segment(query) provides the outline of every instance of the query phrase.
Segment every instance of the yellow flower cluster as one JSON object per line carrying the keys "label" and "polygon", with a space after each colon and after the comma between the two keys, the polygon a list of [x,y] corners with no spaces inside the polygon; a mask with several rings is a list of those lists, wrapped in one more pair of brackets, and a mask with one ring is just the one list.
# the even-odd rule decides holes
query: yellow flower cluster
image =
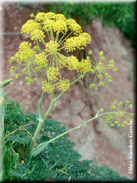
{"label": "yellow flower cluster", "polygon": [[35,17],[35,21],[38,22],[42,22],[49,19],[50,20],[51,19],[55,19],[55,14],[51,12],[46,13],[42,12],[41,12],[37,13],[37,15]]}
{"label": "yellow flower cluster", "polygon": [[55,81],[59,79],[55,76],[58,76],[59,74],[59,70],[53,66],[51,68],[50,66],[47,72],[47,75],[48,79],[52,80],[50,81]]}
{"label": "yellow flower cluster", "polygon": [[82,59],[81,63],[80,61],[79,64],[78,69],[80,70],[80,74],[81,72],[82,74],[90,70],[91,70],[91,62],[90,61],[86,59]]}
{"label": "yellow flower cluster", "polygon": [[83,48],[87,46],[87,44],[90,44],[91,40],[91,39],[90,35],[86,33],[81,33],[83,34],[78,35],[80,36],[68,38],[64,43],[65,48],[67,52],[74,51],[75,51],[76,47],[77,48],[80,50],[85,49]]}
{"label": "yellow flower cluster", "polygon": [[67,66],[70,71],[75,70],[77,69],[79,64],[78,60],[75,56],[71,55],[73,56],[68,57],[68,66]]}
{"label": "yellow flower cluster", "polygon": [[57,66],[59,69],[65,67],[69,68],[67,69],[71,71],[74,70],[76,70],[81,73],[83,74],[84,73],[91,70],[91,64],[90,60],[86,59],[83,59],[79,62],[77,58],[76,57],[72,55],[73,56],[65,57],[65,56],[63,57],[62,55],[58,55],[60,56],[57,56],[55,62]]}
{"label": "yellow flower cluster", "polygon": [[32,59],[33,59],[33,58],[36,53],[35,51],[30,48],[31,47],[31,43],[26,42],[22,42],[19,47],[20,49],[19,50],[15,55],[15,59],[20,65],[22,61],[23,62],[28,62],[29,64],[29,60]]}
{"label": "yellow flower cluster", "polygon": [[[133,113],[130,113],[127,111],[130,107],[132,110],[132,104],[130,104],[130,101],[126,101],[126,103],[125,107],[123,107],[123,103],[121,102],[118,103],[117,101],[118,100],[114,101],[112,106],[109,108],[113,111],[114,111],[114,113],[110,114],[107,116],[106,117],[106,122],[110,124],[112,125],[110,126],[115,126],[115,125],[119,127],[124,127],[126,125],[130,125],[131,122],[133,122],[133,118],[131,118],[135,116],[134,115]],[[123,124],[120,124],[121,121],[123,121]],[[113,110],[117,110],[118,111],[115,111]]]}
{"label": "yellow flower cluster", "polygon": [[25,41],[21,43],[19,47],[21,51],[22,50],[29,49],[31,47],[31,43],[29,43]]}
{"label": "yellow flower cluster", "polygon": [[59,45],[56,41],[52,41],[52,39],[50,42],[46,44],[46,48],[45,51],[50,54],[54,54],[61,49],[58,49]]}
{"label": "yellow flower cluster", "polygon": [[55,22],[53,27],[53,31],[56,32],[57,32],[57,34],[61,33],[64,34],[67,30],[67,26],[66,22],[62,20],[59,20]]}
{"label": "yellow flower cluster", "polygon": [[90,44],[91,42],[91,36],[87,33],[82,33],[80,36],[84,38],[85,38],[85,45],[83,46],[86,46],[86,44]]}
{"label": "yellow flower cluster", "polygon": [[47,67],[48,66],[48,62],[46,54],[43,52],[42,53],[36,54],[35,57],[36,58],[35,61],[36,64],[43,67]]}
{"label": "yellow flower cluster", "polygon": [[70,19],[66,20],[67,25],[69,26],[73,24],[76,24],[76,21],[73,19]]}
{"label": "yellow flower cluster", "polygon": [[53,91],[55,88],[55,87],[59,89],[60,91],[64,92],[68,90],[70,86],[70,81],[67,79],[62,78],[64,79],[62,80],[60,80],[59,83],[54,84],[50,84],[45,80],[42,84],[44,85],[42,87],[43,91],[48,93]]}
{"label": "yellow flower cluster", "polygon": [[54,26],[55,22],[52,20],[47,20],[43,22],[43,28],[42,29],[46,31],[48,31],[52,30],[52,29]]}
{"label": "yellow flower cluster", "polygon": [[[31,34],[31,40],[37,40],[41,41],[45,37],[44,32],[49,32],[48,36],[52,41],[54,40],[52,31],[56,33],[57,34],[61,33],[63,34],[63,38],[61,42],[63,43],[64,41],[64,47],[61,47],[66,49],[66,51],[71,52],[69,51],[74,51],[76,48],[80,50],[87,46],[87,44],[89,44],[91,43],[91,39],[90,35],[86,33],[82,33],[82,29],[80,25],[76,23],[76,21],[72,19],[65,20],[67,19],[61,14],[57,14],[50,12],[46,13],[40,12],[34,17],[33,13],[32,15],[31,13],[31,17],[35,19],[33,20],[29,20],[22,26],[21,33]],[[70,31],[69,36],[67,36],[67,32],[68,30]],[[66,34],[66,38],[64,35]],[[57,40],[55,41],[58,41],[58,37]],[[71,36],[73,35],[74,33],[74,36]],[[51,54],[53,53],[52,51]]]}
{"label": "yellow flower cluster", "polygon": [[36,14],[38,15],[35,16],[35,21],[37,22],[41,22],[42,20],[42,22],[46,20],[45,15],[45,13],[44,12],[40,12]]}
{"label": "yellow flower cluster", "polygon": [[46,81],[42,82],[43,86],[42,87],[43,91],[48,93],[53,91],[55,89],[54,85],[50,84],[45,80]]}
{"label": "yellow flower cluster", "polygon": [[62,55],[56,55],[55,60],[56,64],[59,69],[65,67],[67,64],[67,57],[66,57]]}
{"label": "yellow flower cluster", "polygon": [[[34,72],[38,72],[45,67],[46,67],[48,81],[45,81],[43,85],[43,90],[46,92],[51,92],[56,86],[62,91],[66,91],[69,87],[70,84],[68,80],[62,79],[58,82],[53,85],[52,81],[58,81],[58,75],[61,79],[61,75],[59,69],[66,67],[71,71],[76,70],[82,74],[87,71],[91,68],[91,63],[86,60],[83,60],[79,63],[78,59],[74,55],[67,57],[60,53],[60,50],[64,49],[68,52],[73,51],[77,49],[81,50],[85,48],[89,44],[91,43],[91,38],[89,34],[83,33],[80,25],[76,23],[76,21],[72,19],[66,19],[64,15],[60,14],[56,14],[51,12],[46,13],[40,12],[35,15],[32,12],[30,16],[34,20],[29,20],[22,26],[21,31],[22,34],[30,34],[30,39],[36,43],[32,49],[31,46],[28,42],[24,42],[20,44],[19,51],[15,55],[10,61],[11,63],[15,60],[20,64],[25,61],[26,67],[21,71],[27,75],[29,75],[25,79],[28,85],[33,81],[30,76],[30,69]],[[44,44],[45,48],[44,50],[40,48],[41,44]],[[12,67],[11,72],[12,73],[17,69]],[[45,41],[46,33],[49,41]],[[48,60],[51,54],[52,55],[50,63]],[[16,78],[20,77],[16,73]],[[35,77],[35,82],[37,79]]]}
{"label": "yellow flower cluster", "polygon": [[31,33],[31,37],[29,38],[33,41],[38,40],[41,42],[41,38],[45,38],[47,36],[45,36],[43,31],[38,29],[36,30],[35,30]]}
{"label": "yellow flower cluster", "polygon": [[64,15],[62,14],[56,14],[52,12],[45,13],[41,12],[39,12],[35,17],[35,21],[40,22],[42,22],[46,20],[52,20],[56,21],[61,20],[66,21],[66,19]]}
{"label": "yellow flower cluster", "polygon": [[70,81],[67,79],[62,78],[64,79],[59,81],[61,82],[59,82],[57,88],[62,91],[64,92],[64,91],[68,90],[70,85]]}
{"label": "yellow flower cluster", "polygon": [[57,14],[56,16],[55,14],[55,19],[56,21],[61,20],[66,21],[66,19],[64,15],[62,14]]}
{"label": "yellow flower cluster", "polygon": [[21,33],[24,34],[29,34],[33,32],[33,31],[41,28],[40,24],[36,22],[33,20],[29,20],[22,26],[21,31]]}
{"label": "yellow flower cluster", "polygon": [[[106,71],[106,69],[113,69],[114,72],[117,72],[117,68],[114,68],[114,62],[113,60],[107,61],[105,61],[105,57],[103,57],[103,51],[100,51],[99,53],[100,57],[100,61],[98,63],[95,59],[95,61],[92,65],[91,74],[95,74],[96,72],[96,75],[100,81],[99,85],[100,87],[104,85],[102,81],[103,75],[105,76],[108,81],[108,83],[112,82],[111,78]],[[91,89],[94,88],[95,84],[94,84],[96,80],[96,76],[93,84],[90,84],[89,88]],[[89,52],[89,54],[92,54],[92,52]]]}
{"label": "yellow flower cluster", "polygon": [[72,24],[69,26],[70,31],[73,31],[74,33],[74,35],[78,35],[83,32],[82,31],[82,30],[80,25],[76,23]]}
{"label": "yellow flower cluster", "polygon": [[60,33],[64,34],[67,30],[67,25],[65,21],[63,20],[57,20],[56,22],[53,20],[47,20],[43,22],[43,28],[42,29],[46,31],[47,33],[47,31],[51,31],[52,30],[58,34]]}

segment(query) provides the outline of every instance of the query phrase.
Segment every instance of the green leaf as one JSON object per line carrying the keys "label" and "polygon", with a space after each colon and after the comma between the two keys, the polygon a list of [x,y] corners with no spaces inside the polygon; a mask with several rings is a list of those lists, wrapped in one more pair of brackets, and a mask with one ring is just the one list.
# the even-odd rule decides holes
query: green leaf
{"label": "green leaf", "polygon": [[6,80],[0,83],[0,88],[2,88],[6,86],[12,82],[13,80],[14,79],[9,79],[7,80]]}

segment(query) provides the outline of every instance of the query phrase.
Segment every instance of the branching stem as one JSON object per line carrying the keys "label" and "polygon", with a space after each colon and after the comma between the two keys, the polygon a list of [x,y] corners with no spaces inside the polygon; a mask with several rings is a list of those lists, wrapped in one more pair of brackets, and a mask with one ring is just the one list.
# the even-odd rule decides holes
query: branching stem
{"label": "branching stem", "polygon": [[52,139],[46,142],[40,144],[36,147],[33,149],[32,156],[36,156],[40,153],[46,148],[48,144],[58,139],[59,138],[60,138],[65,135],[75,130],[79,129],[84,125],[91,121],[92,121],[97,118],[101,116],[114,113],[115,112],[109,112],[103,113],[99,115],[98,115],[100,111],[99,110],[95,117],[92,118],[86,121],[80,125],[63,133]]}

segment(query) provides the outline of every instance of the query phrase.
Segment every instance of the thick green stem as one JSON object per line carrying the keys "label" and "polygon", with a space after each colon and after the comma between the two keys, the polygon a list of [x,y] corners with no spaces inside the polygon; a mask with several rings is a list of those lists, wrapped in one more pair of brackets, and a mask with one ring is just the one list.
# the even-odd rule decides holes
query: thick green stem
{"label": "thick green stem", "polygon": [[33,150],[34,144],[39,133],[41,129],[44,122],[44,120],[40,120],[39,118],[39,123],[36,129],[34,136],[30,145],[29,154],[30,157],[31,155]]}
{"label": "thick green stem", "polygon": [[49,115],[52,111],[52,110],[54,107],[55,102],[53,101],[52,101],[46,113],[43,118],[45,120]]}
{"label": "thick green stem", "polygon": [[[39,101],[39,106],[38,110],[39,118],[39,122],[36,130],[34,134],[34,136],[30,145],[29,154],[31,156],[34,145],[34,144],[41,129],[44,122],[42,112],[42,101],[44,97],[44,90],[41,95],[41,97]],[[40,73],[43,79],[44,82],[45,78],[41,70]]]}
{"label": "thick green stem", "polygon": [[[36,130],[33,138],[30,146],[29,156],[31,156],[33,150],[34,144],[36,140],[41,129],[45,119],[48,117],[52,110],[54,106],[55,102],[55,101],[52,100],[50,105],[45,115],[44,116],[43,118],[42,115],[42,111],[40,102],[43,100],[41,100],[40,99],[39,106],[39,112],[40,110],[39,115],[39,123]],[[42,99],[42,95],[41,98]]]}
{"label": "thick green stem", "polygon": [[[49,93],[51,94],[51,103],[45,115],[43,117],[42,112],[42,103],[44,96],[44,92],[43,90],[41,97],[39,101],[39,106],[38,110],[39,116],[39,122],[37,126],[36,130],[34,134],[34,136],[30,145],[29,154],[30,157],[31,155],[33,150],[34,144],[35,143],[41,129],[45,119],[48,117],[51,112],[53,108],[55,103],[54,98],[54,94],[53,92]],[[45,78],[41,70],[40,73],[43,79],[44,82]],[[52,55],[51,63],[53,62],[53,58],[54,58]]]}

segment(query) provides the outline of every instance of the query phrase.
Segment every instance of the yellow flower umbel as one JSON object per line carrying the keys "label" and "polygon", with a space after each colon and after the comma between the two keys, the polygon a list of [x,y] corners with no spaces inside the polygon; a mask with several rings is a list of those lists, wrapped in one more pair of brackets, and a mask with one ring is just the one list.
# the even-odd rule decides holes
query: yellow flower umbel
{"label": "yellow flower umbel", "polygon": [[68,79],[64,79],[63,77],[63,80],[59,80],[61,81],[57,84],[57,88],[60,90],[64,92],[65,91],[69,89],[70,83]]}
{"label": "yellow flower umbel", "polygon": [[[117,68],[114,68],[114,60],[106,61],[105,62],[105,57],[103,55],[103,51],[101,51],[99,52],[100,58],[99,62],[97,62],[93,54],[92,53],[91,49],[89,52],[90,53],[88,54],[92,54],[94,58],[95,60],[95,62],[92,61],[92,69],[90,70],[91,74],[95,74],[95,79],[93,83],[91,84],[90,84],[89,88],[91,89],[95,87],[96,76],[100,81],[100,83],[98,84],[100,87],[104,85],[102,79],[103,79],[103,75],[105,76],[108,82],[108,83],[112,82],[110,74],[109,76],[106,70],[108,69],[112,69],[115,72],[117,72]],[[89,59],[89,57],[86,58]]]}
{"label": "yellow flower umbel", "polygon": [[67,52],[75,51],[76,49],[76,48],[80,50],[85,49],[83,48],[87,46],[87,44],[90,44],[91,40],[91,39],[90,35],[86,33],[83,33],[78,36],[69,38],[68,38],[64,44],[65,48]]}
{"label": "yellow flower umbel", "polygon": [[[121,102],[118,103],[117,101],[118,100],[114,101],[112,107],[111,105],[110,109],[115,112],[111,113],[107,116],[106,117],[106,122],[110,124],[111,126],[115,126],[115,125],[119,127],[124,127],[126,125],[130,125],[131,121],[132,123],[133,121],[134,114],[133,113],[129,113],[128,110],[128,109],[132,109],[132,104],[130,104],[130,101],[126,101],[126,104],[124,108],[123,106],[125,105]],[[122,122],[123,120],[123,124]]]}
{"label": "yellow flower umbel", "polygon": [[[40,11],[35,17],[33,13],[29,16],[33,19],[27,21],[22,27],[21,30],[21,34],[30,34],[30,38],[34,43],[33,48],[30,42],[24,42],[20,44],[19,50],[16,54],[10,61],[11,63],[16,60],[20,65],[24,67],[21,72],[27,75],[25,79],[29,86],[31,82],[39,80],[36,76],[33,80],[31,77],[30,71],[37,72],[41,72],[41,70],[45,68],[46,75],[45,80],[42,85],[42,89],[46,92],[50,92],[57,88],[62,91],[66,91],[69,88],[70,84],[69,80],[62,78],[60,71],[61,68],[66,67],[71,71],[74,70],[83,74],[91,70],[91,64],[89,60],[85,59],[79,62],[77,58],[73,55],[68,57],[65,56],[60,53],[60,50],[65,49],[68,53],[77,49],[82,50],[89,44],[91,43],[91,38],[89,34],[83,32],[81,27],[75,20],[71,19],[66,19],[64,15],[60,14],[56,14],[51,12],[45,13]],[[11,71],[12,75],[17,68],[12,66]],[[41,49],[40,41],[45,47],[45,50]],[[15,74],[16,78],[20,77],[20,74]],[[48,41],[45,41],[45,37],[48,38]],[[51,59],[49,62],[49,58]]]}

